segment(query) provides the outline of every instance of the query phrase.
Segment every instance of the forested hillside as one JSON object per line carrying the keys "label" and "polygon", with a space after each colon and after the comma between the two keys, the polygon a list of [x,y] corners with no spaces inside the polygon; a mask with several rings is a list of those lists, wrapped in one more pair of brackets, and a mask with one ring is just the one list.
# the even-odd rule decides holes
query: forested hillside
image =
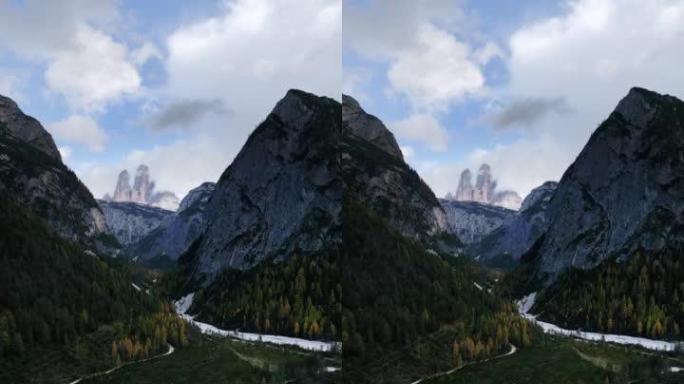
{"label": "forested hillside", "polygon": [[286,261],[265,261],[247,271],[226,269],[206,288],[201,290],[196,294],[192,312],[199,313],[199,319],[225,329],[235,329],[263,333],[273,333],[315,339],[339,340],[341,328],[341,296],[342,292],[337,252],[331,251],[327,254],[311,256],[292,256]]}
{"label": "forested hillside", "polygon": [[538,298],[538,303],[532,310],[539,314],[541,319],[572,329],[578,328],[609,333],[626,334],[654,338],[682,339],[682,331],[680,327],[684,326],[684,267],[681,255],[684,250],[680,247],[656,252],[639,251],[626,261],[610,260],[591,270],[572,269],[566,272]]}
{"label": "forested hillside", "polygon": [[130,266],[124,262],[100,257],[76,244],[62,240],[41,220],[4,196],[0,202],[0,278],[0,382],[62,382],[75,375],[113,366],[123,361],[143,358],[167,350],[167,341],[176,345],[185,344],[185,324],[171,312],[167,303],[152,292],[148,293],[133,287]]}
{"label": "forested hillside", "polygon": [[511,303],[477,287],[474,280],[475,273],[465,259],[446,259],[391,230],[383,220],[370,214],[362,205],[346,200],[344,208],[344,252],[340,263],[345,266],[342,274],[344,307],[343,312],[344,374],[347,382],[407,382],[420,376],[461,365],[465,362],[482,359],[507,352],[511,343],[523,347],[530,344],[531,333],[527,323],[514,315]]}

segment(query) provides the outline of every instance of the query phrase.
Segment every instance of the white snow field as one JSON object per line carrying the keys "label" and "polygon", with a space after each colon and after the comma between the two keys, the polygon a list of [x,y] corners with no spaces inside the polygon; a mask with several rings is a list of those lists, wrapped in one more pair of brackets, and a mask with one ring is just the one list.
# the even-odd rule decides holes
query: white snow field
{"label": "white snow field", "polygon": [[202,333],[223,336],[231,337],[242,340],[263,342],[281,345],[292,345],[306,350],[322,352],[327,352],[339,348],[340,343],[336,342],[326,342],[283,336],[242,332],[235,330],[226,330],[220,329],[212,325],[195,320],[193,316],[186,313],[192,304],[194,297],[194,293],[190,293],[174,303],[177,312],[182,318],[198,327]]}
{"label": "white snow field", "polygon": [[529,314],[530,309],[534,306],[537,292],[535,292],[524,297],[517,302],[518,308],[520,315],[540,326],[545,333],[556,334],[594,341],[602,341],[626,345],[637,345],[650,350],[661,351],[671,351],[676,348],[677,343],[631,336],[582,331],[565,329],[553,324],[535,319],[536,315]]}

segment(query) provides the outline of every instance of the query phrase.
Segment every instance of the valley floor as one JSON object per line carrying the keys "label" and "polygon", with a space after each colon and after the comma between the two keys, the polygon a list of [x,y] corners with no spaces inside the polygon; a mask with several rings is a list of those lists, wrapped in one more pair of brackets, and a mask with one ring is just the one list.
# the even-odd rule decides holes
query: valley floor
{"label": "valley floor", "polygon": [[500,384],[506,383],[527,384],[604,383],[681,383],[684,378],[684,374],[672,372],[667,368],[668,359],[643,353],[628,347],[578,341],[562,337],[546,336],[543,340],[530,347],[520,350],[510,357],[466,366],[452,374],[424,381],[423,384],[456,384],[465,383]]}
{"label": "valley floor", "polygon": [[131,365],[108,374],[81,381],[80,384],[113,383],[133,382],[142,384],[149,383],[191,383],[195,384],[210,383],[233,383],[256,384],[295,381],[303,383],[325,382],[335,375],[326,371],[327,361],[314,354],[298,354],[281,347],[272,347],[219,337],[213,337],[205,335],[196,335],[193,342],[188,346],[177,350],[171,355],[143,363]]}

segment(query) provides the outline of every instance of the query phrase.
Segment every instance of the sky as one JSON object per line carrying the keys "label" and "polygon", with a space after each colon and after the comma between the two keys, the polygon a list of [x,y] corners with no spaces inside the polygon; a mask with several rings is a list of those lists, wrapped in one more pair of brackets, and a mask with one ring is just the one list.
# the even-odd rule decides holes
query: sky
{"label": "sky", "polygon": [[489,163],[501,189],[513,189],[524,197],[530,190],[548,180],[559,180],[595,130],[634,85],[684,98],[684,1],[676,0],[491,0],[433,1],[345,0],[343,11],[343,92],[357,98],[366,111],[379,117],[396,135],[406,159],[440,197],[456,190],[460,174],[466,166],[475,172],[482,163]]}
{"label": "sky", "polygon": [[170,190],[181,197],[204,181],[217,180],[252,131],[290,87],[340,99],[341,92],[354,96],[368,112],[377,115],[395,134],[407,160],[440,197],[455,190],[462,170],[489,163],[501,189],[513,189],[523,196],[546,180],[558,180],[600,123],[633,85],[684,98],[684,0],[267,0],[136,1],[132,0],[0,0],[0,94],[14,98],[25,112],[39,119],[54,137],[66,164],[83,180],[97,198],[113,191],[117,175],[123,168],[133,172],[139,163],[147,164],[159,190]]}
{"label": "sky", "polygon": [[0,0],[0,93],[13,98],[24,112],[37,118],[53,136],[65,162],[98,198],[113,192],[119,172],[124,168],[134,172],[138,164],[147,164],[158,190],[169,190],[181,197],[204,181],[216,181],[235,156],[251,132],[268,114],[291,87],[340,99],[342,78],[341,57],[342,2],[338,0],[269,0],[201,1],[69,0],[51,1],[29,0]]}

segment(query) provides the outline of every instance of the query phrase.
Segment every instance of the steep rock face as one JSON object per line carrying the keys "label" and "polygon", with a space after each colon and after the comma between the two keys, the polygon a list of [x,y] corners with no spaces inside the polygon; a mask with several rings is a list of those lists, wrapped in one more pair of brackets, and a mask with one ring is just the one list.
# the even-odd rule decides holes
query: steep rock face
{"label": "steep rock face", "polygon": [[341,106],[334,100],[292,89],[255,130],[233,162],[222,174],[206,209],[209,213],[207,230],[184,260],[190,262],[194,278],[211,278],[224,267],[247,269],[267,258],[286,258],[294,253],[311,254],[341,242],[340,219],[342,184],[337,171],[337,157],[334,147],[340,138]]}
{"label": "steep rock face", "polygon": [[206,230],[181,259],[194,279],[209,281],[224,268],[248,269],[266,259],[285,259],[294,254],[307,255],[338,248],[342,241],[341,219],[344,197],[351,197],[385,219],[396,230],[406,236],[432,245],[439,242],[433,240],[440,235],[449,236],[445,214],[431,190],[403,160],[390,132],[375,118],[369,117],[351,97],[343,96],[344,103],[351,103],[343,117],[344,105],[334,100],[291,89],[252,134],[236,158],[222,175],[206,208],[208,212]]}
{"label": "steep rock face", "polygon": [[30,116],[25,115],[14,101],[9,98],[0,95],[0,123],[4,124],[9,133],[16,138],[36,148],[58,162],[61,162],[61,157],[59,152],[52,137],[37,120]]}
{"label": "steep rock face", "polygon": [[383,218],[395,229],[405,236],[428,244],[433,242],[434,236],[448,232],[447,218],[439,202],[430,189],[420,178],[403,160],[396,142],[389,144],[388,140],[378,141],[374,137],[394,138],[388,129],[376,118],[365,113],[353,98],[343,95],[343,109],[354,110],[353,114],[343,114],[343,134],[340,151],[342,176],[345,182],[345,192],[352,195],[373,212]]}
{"label": "steep rock face", "polygon": [[11,100],[1,97],[0,102],[5,106],[1,108],[4,117],[0,117],[0,193],[25,206],[35,214],[46,220],[61,237],[72,240],[79,240],[89,245],[95,245],[95,238],[104,233],[106,229],[104,216],[92,195],[71,170],[63,164],[50,136],[37,121],[24,115]]}
{"label": "steep rock face", "polygon": [[531,191],[529,195],[525,198],[519,211],[505,219],[500,226],[479,241],[472,244],[468,249],[468,253],[479,260],[487,262],[504,256],[517,262],[524,253],[528,251],[546,230],[549,222],[547,214],[548,206],[557,186],[557,182],[549,181]]}
{"label": "steep rock face", "polygon": [[634,88],[619,103],[614,112],[599,126],[575,161],[564,174],[549,207],[551,223],[537,254],[540,272],[552,277],[568,267],[591,268],[610,256],[628,256],[639,248],[647,251],[658,250],[678,244],[684,239],[684,158],[681,153],[684,148],[684,103],[672,96],[662,95],[641,88]]}
{"label": "steep rock face", "polygon": [[466,169],[461,173],[458,186],[455,194],[448,193],[445,199],[457,201],[471,201],[498,206],[515,210],[519,209],[522,200],[516,192],[508,190],[501,191],[497,191],[497,184],[492,175],[491,168],[488,164],[482,164],[479,169],[476,179],[475,185],[472,184],[472,174],[470,170]]}
{"label": "steep rock face", "polygon": [[395,157],[403,160],[403,156],[394,136],[384,125],[378,118],[365,112],[356,100],[347,95],[342,95],[342,116],[346,129],[351,133],[358,136],[382,149],[389,154]]}
{"label": "steep rock face", "polygon": [[110,231],[122,245],[127,246],[137,242],[173,215],[172,211],[151,207],[130,202],[115,202],[99,201],[100,206],[105,216],[106,223]]}
{"label": "steep rock face", "polygon": [[127,170],[122,170],[117,178],[117,182],[114,193],[111,199],[116,202],[127,202],[132,201],[132,190],[130,184],[130,178],[129,174]]}
{"label": "steep rock face", "polygon": [[207,182],[189,192],[181,202],[177,211],[162,221],[158,227],[151,231],[137,242],[129,247],[129,253],[138,257],[144,261],[160,256],[175,260],[205,231],[208,216],[206,208],[215,188],[215,183]]}
{"label": "steep rock face", "polygon": [[472,183],[472,174],[469,169],[465,169],[461,174],[459,182],[455,196],[453,196],[454,200],[459,201],[474,201],[475,198],[474,193],[474,189]]}
{"label": "steep rock face", "polygon": [[469,201],[452,201],[441,198],[440,203],[446,214],[449,231],[455,234],[465,244],[471,244],[479,241],[484,237],[500,226],[506,219],[515,214],[515,211],[500,207],[492,206]]}
{"label": "steep rock face", "polygon": [[493,179],[491,173],[491,167],[487,164],[482,164],[478,172],[475,185],[474,192],[473,200],[476,201],[486,203],[493,201],[495,191],[496,187],[496,183]]}
{"label": "steep rock face", "polygon": [[136,171],[136,174],[131,195],[131,201],[141,204],[146,204],[150,202],[151,195],[154,188],[154,183],[150,182],[149,169],[146,165],[139,165]]}

